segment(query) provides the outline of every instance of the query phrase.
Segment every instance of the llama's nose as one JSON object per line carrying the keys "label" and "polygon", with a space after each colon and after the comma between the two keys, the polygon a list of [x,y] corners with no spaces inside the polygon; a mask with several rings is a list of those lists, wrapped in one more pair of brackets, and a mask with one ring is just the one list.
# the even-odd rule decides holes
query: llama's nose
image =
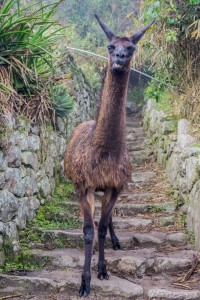
{"label": "llama's nose", "polygon": [[123,51],[119,51],[121,52],[116,53],[116,57],[119,59],[124,59],[125,57],[125,52]]}

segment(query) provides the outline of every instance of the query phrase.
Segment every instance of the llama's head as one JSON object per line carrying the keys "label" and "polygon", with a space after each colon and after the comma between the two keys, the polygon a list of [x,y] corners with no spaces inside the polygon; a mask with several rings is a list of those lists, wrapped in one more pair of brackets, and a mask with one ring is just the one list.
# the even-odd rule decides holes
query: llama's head
{"label": "llama's head", "polygon": [[112,71],[117,72],[121,72],[125,71],[130,68],[131,62],[131,60],[133,56],[133,54],[136,49],[136,45],[145,33],[146,31],[154,22],[152,22],[140,30],[130,37],[121,37],[115,36],[115,34],[105,25],[97,15],[95,15],[96,18],[101,27],[105,33],[109,41],[108,47],[109,57],[109,66]]}

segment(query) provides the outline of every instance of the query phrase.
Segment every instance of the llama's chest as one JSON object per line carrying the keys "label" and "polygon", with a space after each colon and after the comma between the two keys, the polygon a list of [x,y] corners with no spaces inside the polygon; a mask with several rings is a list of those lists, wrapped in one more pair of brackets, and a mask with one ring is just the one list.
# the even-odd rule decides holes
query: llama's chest
{"label": "llama's chest", "polygon": [[117,154],[115,155],[107,153],[109,152],[104,152],[98,153],[98,150],[97,152],[93,154],[93,158],[89,167],[89,172],[91,181],[95,182],[99,181],[99,186],[103,187],[108,186],[113,186],[117,187],[122,186],[126,183],[130,176],[131,172],[131,166],[129,157],[126,151],[122,152],[124,153],[119,156]]}

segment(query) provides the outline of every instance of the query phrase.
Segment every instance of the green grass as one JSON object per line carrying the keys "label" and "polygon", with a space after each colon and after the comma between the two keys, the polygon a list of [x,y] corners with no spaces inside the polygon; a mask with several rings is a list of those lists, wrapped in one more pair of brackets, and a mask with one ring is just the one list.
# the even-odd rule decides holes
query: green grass
{"label": "green grass", "polygon": [[199,148],[200,148],[200,143],[198,143],[193,146]]}
{"label": "green grass", "polygon": [[[36,217],[33,221],[28,224],[26,228],[19,232],[20,245],[21,249],[17,255],[13,252],[11,243],[7,242],[3,247],[5,255],[5,261],[4,265],[0,268],[0,272],[4,272],[25,270],[31,270],[38,269],[43,266],[34,261],[27,251],[35,244],[44,244],[44,233],[40,229],[73,229],[80,228],[81,223],[77,214],[71,206],[67,206],[67,203],[72,200],[73,197],[75,197],[73,184],[69,183],[61,183],[57,185],[57,186],[54,194],[51,201],[48,202],[44,205],[40,207]],[[62,248],[63,245],[61,240],[57,237],[56,244],[57,247]],[[58,214],[64,213],[64,218],[63,216]]]}
{"label": "green grass", "polygon": [[29,242],[38,242],[42,243],[43,239],[41,231],[37,229],[44,229],[48,230],[61,229],[63,230],[76,229],[81,227],[81,223],[79,217],[74,209],[67,205],[68,202],[73,200],[72,198],[75,196],[74,191],[74,186],[70,183],[61,183],[57,185],[57,186],[54,194],[51,201],[46,203],[42,206],[40,206],[39,210],[36,217],[20,234],[21,239],[21,243],[26,247]]}

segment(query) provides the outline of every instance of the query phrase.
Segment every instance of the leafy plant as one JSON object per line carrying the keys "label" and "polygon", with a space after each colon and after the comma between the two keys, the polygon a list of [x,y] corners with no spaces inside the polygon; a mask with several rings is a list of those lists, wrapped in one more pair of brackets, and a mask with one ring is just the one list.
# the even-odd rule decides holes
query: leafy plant
{"label": "leafy plant", "polygon": [[51,96],[53,100],[53,107],[55,110],[57,115],[61,117],[65,117],[68,113],[72,111],[74,102],[72,97],[70,96],[66,87],[64,84],[58,84],[60,85],[53,86],[51,89]]}
{"label": "leafy plant", "polygon": [[[139,44],[139,52],[138,59],[143,65],[146,60],[146,68],[151,71],[156,78],[173,86],[178,87],[180,93],[182,91],[186,92],[179,97],[178,93],[174,102],[179,115],[188,118],[197,124],[199,123],[199,117],[200,105],[199,96],[200,92],[199,67],[200,63],[199,48],[200,29],[199,12],[199,0],[189,0],[185,1],[173,0],[168,1],[160,0],[143,0],[141,6],[142,13],[139,19],[144,22],[149,22],[153,19],[157,21],[151,31],[144,37],[142,47]],[[159,102],[168,87],[164,85],[152,81],[146,91],[144,96],[154,98]]]}
{"label": "leafy plant", "polygon": [[43,122],[52,118],[54,114],[54,110],[51,97],[50,88],[53,84],[51,79],[61,58],[54,55],[55,50],[58,48],[57,41],[61,39],[64,27],[59,25],[53,18],[54,15],[61,1],[60,0],[52,4],[35,3],[27,6],[21,5],[19,0],[5,0],[0,10],[0,76],[1,80],[0,89],[0,100],[2,112],[10,111],[14,112],[16,111],[29,117],[30,121],[38,121]]}

